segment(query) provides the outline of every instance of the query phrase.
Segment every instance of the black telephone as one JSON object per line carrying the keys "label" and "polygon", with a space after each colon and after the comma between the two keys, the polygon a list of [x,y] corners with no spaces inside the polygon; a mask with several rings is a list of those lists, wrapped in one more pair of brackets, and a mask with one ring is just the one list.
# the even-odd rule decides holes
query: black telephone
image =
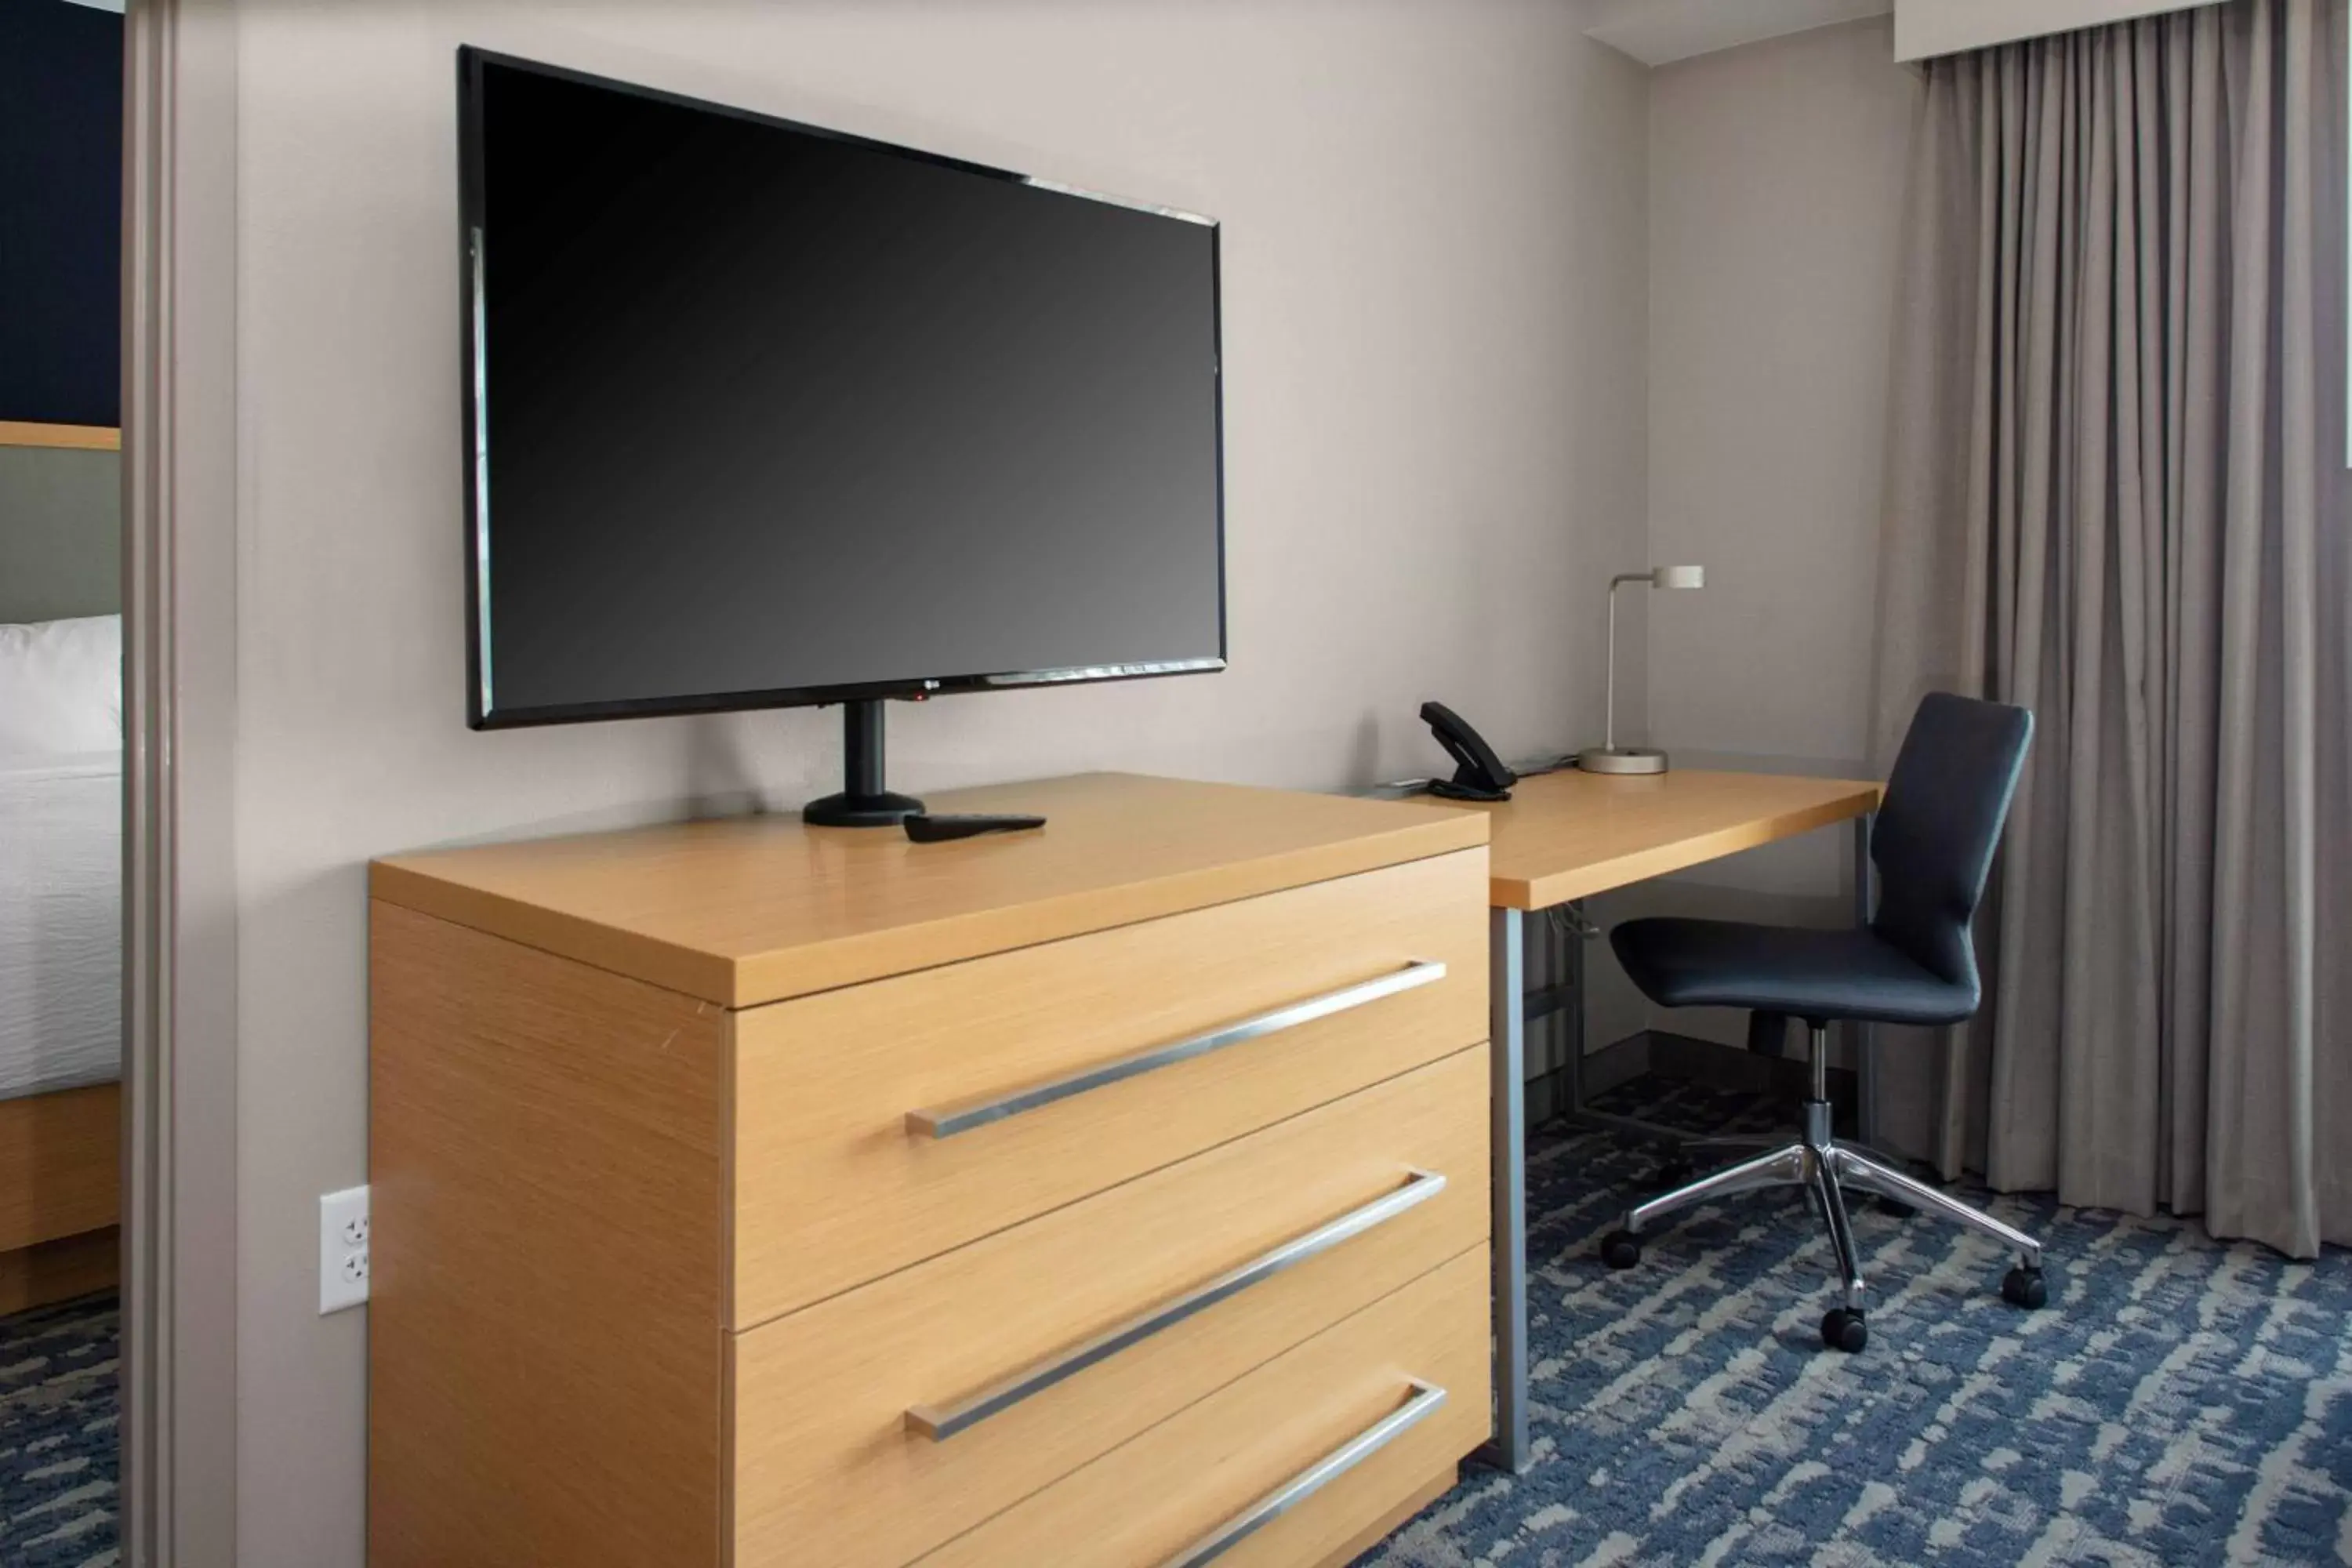
{"label": "black telephone", "polygon": [[1433,780],[1428,791],[1440,797],[1479,802],[1497,802],[1510,799],[1509,791],[1518,776],[1501,763],[1491,747],[1471,725],[1441,703],[1428,700],[1420,710],[1420,718],[1429,725],[1438,742],[1458,764],[1453,780]]}

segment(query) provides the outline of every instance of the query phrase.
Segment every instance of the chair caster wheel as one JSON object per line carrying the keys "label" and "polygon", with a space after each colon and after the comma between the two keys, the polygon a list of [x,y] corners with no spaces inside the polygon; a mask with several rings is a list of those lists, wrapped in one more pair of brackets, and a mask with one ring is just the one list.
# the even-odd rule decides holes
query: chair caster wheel
{"label": "chair caster wheel", "polygon": [[1917,1211],[1913,1205],[1895,1199],[1882,1196],[1876,1199],[1876,1206],[1881,1213],[1898,1219],[1913,1217]]}
{"label": "chair caster wheel", "polygon": [[1621,1270],[1633,1268],[1641,1262],[1641,1244],[1639,1237],[1629,1231],[1618,1230],[1608,1234],[1602,1240],[1601,1249],[1602,1260],[1611,1269]]}
{"label": "chair caster wheel", "polygon": [[2011,1268],[2004,1277],[2001,1288],[2002,1296],[2009,1303],[2025,1310],[2040,1309],[2047,1303],[2047,1291],[2042,1271],[2039,1267],[2018,1266]]}
{"label": "chair caster wheel", "polygon": [[1868,1335],[1864,1313],[1841,1307],[1832,1309],[1822,1319],[1821,1331],[1822,1342],[1826,1348],[1851,1354],[1859,1352],[1866,1347]]}

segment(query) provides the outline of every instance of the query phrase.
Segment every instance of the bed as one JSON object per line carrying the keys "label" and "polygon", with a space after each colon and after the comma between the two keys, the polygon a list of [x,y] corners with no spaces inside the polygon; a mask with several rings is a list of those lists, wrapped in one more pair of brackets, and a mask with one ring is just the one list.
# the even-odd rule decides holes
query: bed
{"label": "bed", "polygon": [[0,626],[0,1313],[103,1288],[116,1280],[120,1192],[121,753],[119,616],[102,616]]}

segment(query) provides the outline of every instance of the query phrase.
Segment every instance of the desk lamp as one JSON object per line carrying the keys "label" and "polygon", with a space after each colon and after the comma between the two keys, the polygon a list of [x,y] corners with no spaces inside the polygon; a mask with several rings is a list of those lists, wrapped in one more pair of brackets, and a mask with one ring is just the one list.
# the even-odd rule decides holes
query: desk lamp
{"label": "desk lamp", "polygon": [[1641,574],[1621,574],[1612,580],[1609,603],[1608,692],[1603,747],[1587,749],[1578,753],[1577,765],[1585,772],[1619,774],[1653,774],[1668,771],[1668,758],[1661,750],[1633,747],[1617,748],[1613,741],[1617,588],[1629,584],[1640,584],[1661,589],[1697,589],[1704,585],[1704,568],[1696,565],[1661,566]]}

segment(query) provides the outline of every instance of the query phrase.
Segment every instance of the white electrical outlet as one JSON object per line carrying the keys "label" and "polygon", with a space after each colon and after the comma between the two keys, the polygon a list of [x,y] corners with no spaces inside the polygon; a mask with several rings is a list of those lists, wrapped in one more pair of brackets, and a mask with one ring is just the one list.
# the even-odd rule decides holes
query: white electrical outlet
{"label": "white electrical outlet", "polygon": [[322,1195],[320,1200],[320,1312],[323,1315],[364,1303],[369,1298],[370,1258],[369,1188],[363,1185]]}

